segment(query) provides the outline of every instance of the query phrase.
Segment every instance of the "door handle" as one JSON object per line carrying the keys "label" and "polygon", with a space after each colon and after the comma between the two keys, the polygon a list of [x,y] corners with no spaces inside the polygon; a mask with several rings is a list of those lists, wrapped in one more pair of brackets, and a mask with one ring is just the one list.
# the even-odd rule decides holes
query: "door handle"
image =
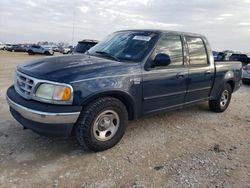
{"label": "door handle", "polygon": [[211,71],[205,71],[205,75],[210,75],[211,73]]}
{"label": "door handle", "polygon": [[186,76],[182,73],[178,73],[177,75],[176,73],[176,78],[179,79],[181,79],[185,77]]}

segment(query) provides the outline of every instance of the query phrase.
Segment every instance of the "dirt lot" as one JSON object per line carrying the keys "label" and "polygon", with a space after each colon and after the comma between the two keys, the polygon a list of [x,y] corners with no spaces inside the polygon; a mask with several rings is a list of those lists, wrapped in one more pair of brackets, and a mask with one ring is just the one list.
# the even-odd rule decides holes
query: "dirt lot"
{"label": "dirt lot", "polygon": [[242,86],[240,90],[234,94],[230,105],[227,111],[221,114],[212,113],[208,109],[207,103],[201,103],[188,108],[130,122],[125,135],[120,143],[115,147],[107,151],[99,153],[84,152],[73,139],[51,138],[42,137],[28,130],[24,130],[9,114],[5,98],[6,88],[11,85],[16,66],[24,61],[42,57],[40,56],[29,56],[24,53],[0,52],[0,170],[0,187],[33,187],[115,187],[238,187],[250,187],[250,102],[249,98],[250,90],[250,85]]}

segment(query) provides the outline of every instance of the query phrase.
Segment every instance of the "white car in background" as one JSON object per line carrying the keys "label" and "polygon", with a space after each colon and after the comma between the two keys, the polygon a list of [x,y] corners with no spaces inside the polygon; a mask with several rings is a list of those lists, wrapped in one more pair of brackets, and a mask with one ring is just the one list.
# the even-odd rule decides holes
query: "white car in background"
{"label": "white car in background", "polygon": [[5,47],[4,50],[8,50],[8,49],[12,48],[13,45],[10,43],[5,43]]}
{"label": "white car in background", "polygon": [[242,80],[244,84],[250,83],[250,63],[247,65],[243,66],[242,73]]}
{"label": "white car in background", "polygon": [[5,50],[7,46],[6,45],[5,43],[0,42],[0,50]]}
{"label": "white car in background", "polygon": [[40,54],[49,55],[53,55],[54,53],[53,49],[51,47],[47,46],[35,45],[31,45],[27,50],[28,54],[31,55]]}
{"label": "white car in background", "polygon": [[73,50],[73,47],[71,46],[67,46],[69,47],[61,47],[59,51],[60,53],[65,54],[71,54]]}

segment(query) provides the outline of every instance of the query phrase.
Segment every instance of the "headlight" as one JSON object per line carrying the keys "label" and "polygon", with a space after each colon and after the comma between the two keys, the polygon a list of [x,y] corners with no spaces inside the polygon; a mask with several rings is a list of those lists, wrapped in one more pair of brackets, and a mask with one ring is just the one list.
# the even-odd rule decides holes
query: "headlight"
{"label": "headlight", "polygon": [[37,89],[35,93],[35,97],[43,100],[50,101],[53,103],[54,100],[55,104],[57,102],[68,102],[72,100],[72,91],[71,87],[67,86],[64,86],[51,84],[42,83]]}

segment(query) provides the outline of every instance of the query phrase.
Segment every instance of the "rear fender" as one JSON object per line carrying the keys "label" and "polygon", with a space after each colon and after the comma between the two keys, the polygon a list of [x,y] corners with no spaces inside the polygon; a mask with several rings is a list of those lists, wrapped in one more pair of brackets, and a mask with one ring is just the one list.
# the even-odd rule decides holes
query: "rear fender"
{"label": "rear fender", "polygon": [[[234,72],[230,70],[231,71],[226,72],[225,76],[224,77],[223,81],[220,86],[220,90],[218,92],[216,96],[216,98],[217,100],[220,96],[220,94],[223,90],[225,85],[230,82],[233,83],[235,83],[234,78]],[[233,88],[232,89],[233,91]]]}

